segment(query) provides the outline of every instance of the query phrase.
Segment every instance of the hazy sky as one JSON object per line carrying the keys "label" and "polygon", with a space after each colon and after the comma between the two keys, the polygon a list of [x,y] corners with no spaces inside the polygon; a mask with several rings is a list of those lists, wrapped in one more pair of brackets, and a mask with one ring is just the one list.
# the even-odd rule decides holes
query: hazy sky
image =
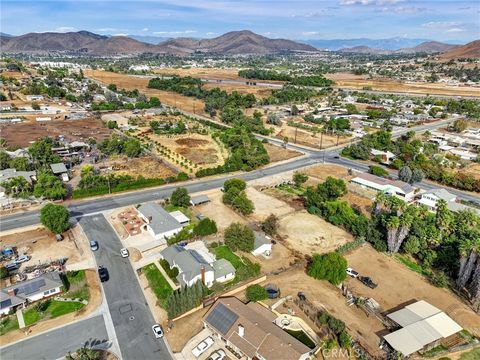
{"label": "hazy sky", "polygon": [[457,40],[465,42],[480,38],[480,1],[434,0],[319,0],[315,1],[293,0],[260,1],[252,0],[232,0],[216,1],[197,0],[105,1],[80,0],[74,1],[46,1],[0,0],[0,31],[16,35],[32,32],[88,30],[99,34],[130,34],[169,37],[213,37],[229,31],[248,29],[266,36],[296,39],[322,39],[367,37],[372,38],[403,37],[442,40]]}

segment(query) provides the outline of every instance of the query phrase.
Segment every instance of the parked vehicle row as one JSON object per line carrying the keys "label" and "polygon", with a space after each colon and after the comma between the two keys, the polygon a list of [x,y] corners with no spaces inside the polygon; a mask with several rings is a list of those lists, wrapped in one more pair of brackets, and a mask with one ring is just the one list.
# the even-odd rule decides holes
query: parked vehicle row
{"label": "parked vehicle row", "polygon": [[358,272],[353,269],[349,267],[346,270],[347,275],[351,276],[352,278],[356,278],[360,281],[365,285],[372,289],[375,289],[378,285],[369,277],[364,276],[360,276]]}

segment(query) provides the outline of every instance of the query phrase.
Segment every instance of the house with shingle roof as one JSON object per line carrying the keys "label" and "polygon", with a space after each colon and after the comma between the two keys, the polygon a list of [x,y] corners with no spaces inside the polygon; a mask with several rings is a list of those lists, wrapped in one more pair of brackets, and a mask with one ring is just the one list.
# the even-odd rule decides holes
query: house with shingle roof
{"label": "house with shingle roof", "polygon": [[275,324],[276,315],[256,302],[244,303],[234,297],[224,297],[217,300],[203,318],[204,327],[210,330],[222,341],[236,352],[248,359],[281,360],[305,360],[312,357],[313,350]]}
{"label": "house with shingle roof", "polygon": [[146,223],[143,227],[157,240],[162,240],[165,244],[167,239],[177,234],[184,227],[176,219],[158,204],[153,202],[152,202],[141,205],[137,210],[140,218]]}

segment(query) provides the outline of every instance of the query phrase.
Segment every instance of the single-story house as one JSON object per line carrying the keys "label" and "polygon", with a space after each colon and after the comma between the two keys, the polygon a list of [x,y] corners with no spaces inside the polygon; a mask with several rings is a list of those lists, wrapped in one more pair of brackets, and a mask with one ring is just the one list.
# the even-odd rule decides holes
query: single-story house
{"label": "single-story house", "polygon": [[193,206],[195,206],[203,204],[209,202],[210,200],[208,196],[204,194],[200,194],[202,195],[192,196],[190,199],[190,204]]}
{"label": "single-story house", "polygon": [[462,330],[461,326],[439,309],[428,303],[423,300],[420,300],[401,309],[387,315],[387,317],[399,325],[400,329],[384,336],[384,339],[392,348],[406,356],[408,356],[420,350],[427,350],[439,345],[442,340],[454,335]]}
{"label": "single-story house", "polygon": [[68,172],[68,171],[64,163],[53,163],[55,164],[50,164],[50,167],[54,175],[59,176],[62,178],[62,181],[66,182],[69,181]]}
{"label": "single-story house", "polygon": [[145,223],[144,228],[157,240],[162,240],[166,243],[166,239],[177,234],[183,227],[178,221],[158,204],[153,202],[151,202],[142,205],[137,209],[139,216]]}
{"label": "single-story house", "polygon": [[267,236],[264,234],[260,232],[254,232],[255,237],[254,244],[254,248],[252,252],[251,253],[255,256],[261,255],[262,254],[266,256],[267,256],[271,255],[272,247],[271,239]]}
{"label": "single-story house", "polygon": [[11,168],[7,168],[9,169],[0,170],[0,183],[1,183],[15,177],[23,177],[27,182],[31,184],[34,181],[36,181],[36,172],[34,171],[16,171],[18,170]]}
{"label": "single-story house", "polygon": [[190,220],[186,215],[181,212],[182,211],[177,210],[177,211],[170,212],[170,215],[174,217],[176,221],[182,225],[185,225],[189,224]]}
{"label": "single-story house", "polygon": [[456,201],[456,195],[450,193],[444,189],[434,189],[421,194],[421,198],[416,203],[427,206],[429,210],[433,211],[436,210],[438,200],[445,200],[447,203]]}
{"label": "single-story house", "polygon": [[381,163],[386,164],[390,164],[391,160],[395,159],[395,154],[389,151],[383,151],[375,149],[372,149],[371,151],[371,155],[375,157],[377,157],[381,159]]}
{"label": "single-story house", "polygon": [[277,315],[256,302],[245,304],[235,297],[224,297],[217,300],[203,318],[203,326],[213,332],[218,339],[243,357],[248,359],[279,360],[306,360],[311,358],[311,349],[274,323]]}
{"label": "single-story house", "polygon": [[36,278],[21,282],[15,284],[4,288],[0,292],[0,314],[4,315],[15,309],[16,307],[26,305],[33,302],[41,300],[48,297],[56,295],[62,292],[63,283],[59,273],[57,272],[49,272],[51,273],[46,273]]}
{"label": "single-story house", "polygon": [[179,273],[176,280],[183,286],[193,286],[197,281],[201,281],[205,286],[210,287],[216,282],[226,282],[232,280],[235,276],[235,269],[231,263],[224,259],[215,260],[215,256],[205,251],[199,250],[192,248],[188,248],[177,245],[173,245],[168,247],[160,252],[161,257],[168,262],[171,268],[177,267]]}
{"label": "single-story house", "polygon": [[369,188],[374,190],[388,194],[397,196],[402,199],[406,201],[411,201],[414,196],[415,188],[410,185],[409,184],[399,180],[392,180],[377,176],[367,173],[361,173],[350,181],[363,187]]}

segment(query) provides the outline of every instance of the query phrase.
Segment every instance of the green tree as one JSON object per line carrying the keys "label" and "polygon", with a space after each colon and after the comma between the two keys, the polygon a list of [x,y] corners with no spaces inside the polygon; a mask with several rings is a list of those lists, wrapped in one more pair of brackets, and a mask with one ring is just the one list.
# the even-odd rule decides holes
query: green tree
{"label": "green tree", "polygon": [[70,352],[65,356],[66,360],[99,360],[101,357],[101,352],[97,350],[93,349],[81,348],[77,350],[76,350],[74,354],[70,353]]}
{"label": "green tree", "polygon": [[371,165],[368,172],[374,175],[382,177],[387,177],[389,176],[389,172],[381,166]]}
{"label": "green tree", "polygon": [[245,225],[238,223],[232,223],[225,231],[224,236],[224,240],[226,245],[233,251],[241,250],[242,251],[251,252],[254,248],[254,241],[255,237],[253,232],[250,228]]}
{"label": "green tree", "polygon": [[9,163],[9,167],[12,168],[16,169],[18,171],[27,171],[31,169],[31,165],[29,161],[26,157],[18,157],[11,159]]}
{"label": "green tree", "polygon": [[126,156],[131,157],[137,157],[141,155],[142,151],[141,145],[140,141],[136,139],[131,138],[124,142],[124,148],[123,152]]}
{"label": "green tree", "polygon": [[7,169],[10,165],[11,159],[10,155],[7,154],[6,151],[1,150],[0,153],[0,170],[2,170]]}
{"label": "green tree", "polygon": [[115,84],[110,84],[107,86],[107,90],[108,89],[111,91],[116,92],[117,90],[117,85]]}
{"label": "green tree", "polygon": [[346,111],[347,109],[348,114],[358,114],[358,110],[356,106],[353,104],[346,104],[345,107]]}
{"label": "green tree", "polygon": [[468,122],[464,119],[459,119],[455,120],[452,126],[453,131],[457,132],[458,133],[463,132],[468,126]]}
{"label": "green tree", "polygon": [[181,207],[188,207],[190,204],[190,197],[186,188],[180,187],[179,187],[175,189],[170,198],[170,201],[173,205]]}
{"label": "green tree", "polygon": [[42,139],[35,141],[28,149],[29,153],[32,157],[36,166],[36,168],[41,167],[47,168],[49,164],[56,163],[60,162],[61,160],[59,156],[53,153],[52,148],[54,143],[51,138],[46,137]]}
{"label": "green tree", "polygon": [[246,189],[246,183],[244,180],[237,178],[231,178],[233,179],[226,180],[224,183],[223,187],[225,192],[227,192],[233,187],[234,187],[240,191],[242,191]]}
{"label": "green tree", "polygon": [[301,187],[308,179],[308,177],[306,174],[298,172],[295,172],[293,176],[293,180],[295,184],[297,187]]}
{"label": "green tree", "polygon": [[273,236],[277,234],[278,226],[278,218],[275,214],[271,214],[262,222],[261,226],[262,230],[263,231],[268,235]]}
{"label": "green tree", "polygon": [[345,280],[346,276],[347,261],[342,255],[336,252],[331,252],[323,255],[315,254],[312,256],[312,260],[308,267],[307,271],[309,276],[319,279],[326,280],[335,285],[339,285],[343,281]]}
{"label": "green tree", "polygon": [[268,298],[268,293],[265,288],[260,285],[256,284],[255,285],[251,285],[246,288],[246,297],[248,301],[256,302],[259,301],[264,300]]}
{"label": "green tree", "polygon": [[347,193],[347,187],[345,181],[342,179],[338,179],[329,176],[325,181],[317,186],[317,192],[320,196],[322,198],[326,200],[335,200]]}
{"label": "green tree", "polygon": [[413,169],[412,174],[411,181],[412,185],[414,183],[421,182],[424,178],[424,172],[420,169]]}
{"label": "green tree", "polygon": [[58,234],[63,232],[67,230],[70,226],[69,222],[70,216],[69,212],[65,206],[49,203],[42,208],[40,212],[40,220],[43,225],[53,233]]}
{"label": "green tree", "polygon": [[38,102],[35,102],[35,101],[31,103],[31,106],[33,110],[40,110],[40,104],[39,106]]}
{"label": "green tree", "polygon": [[196,224],[193,230],[193,231],[196,236],[205,236],[213,234],[217,232],[217,228],[216,223],[214,220],[208,218],[204,218]]}
{"label": "green tree", "polygon": [[244,215],[247,215],[252,214],[255,208],[253,202],[249,199],[244,191],[242,191],[234,198],[232,203],[232,207],[239,212]]}
{"label": "green tree", "polygon": [[59,200],[65,198],[67,194],[67,190],[65,186],[62,181],[55,176],[45,172],[42,172],[38,177],[37,182],[34,187],[34,193],[35,197],[40,198],[42,197],[51,200]]}
{"label": "green tree", "polygon": [[113,120],[109,120],[107,123],[107,127],[110,129],[116,129],[118,128],[118,124],[117,121]]}
{"label": "green tree", "polygon": [[1,184],[5,189],[6,194],[11,195],[15,197],[25,198],[31,195],[31,184],[23,177],[20,176],[9,179]]}
{"label": "green tree", "polygon": [[413,173],[409,166],[403,166],[399,171],[398,176],[400,180],[409,183],[411,183]]}

